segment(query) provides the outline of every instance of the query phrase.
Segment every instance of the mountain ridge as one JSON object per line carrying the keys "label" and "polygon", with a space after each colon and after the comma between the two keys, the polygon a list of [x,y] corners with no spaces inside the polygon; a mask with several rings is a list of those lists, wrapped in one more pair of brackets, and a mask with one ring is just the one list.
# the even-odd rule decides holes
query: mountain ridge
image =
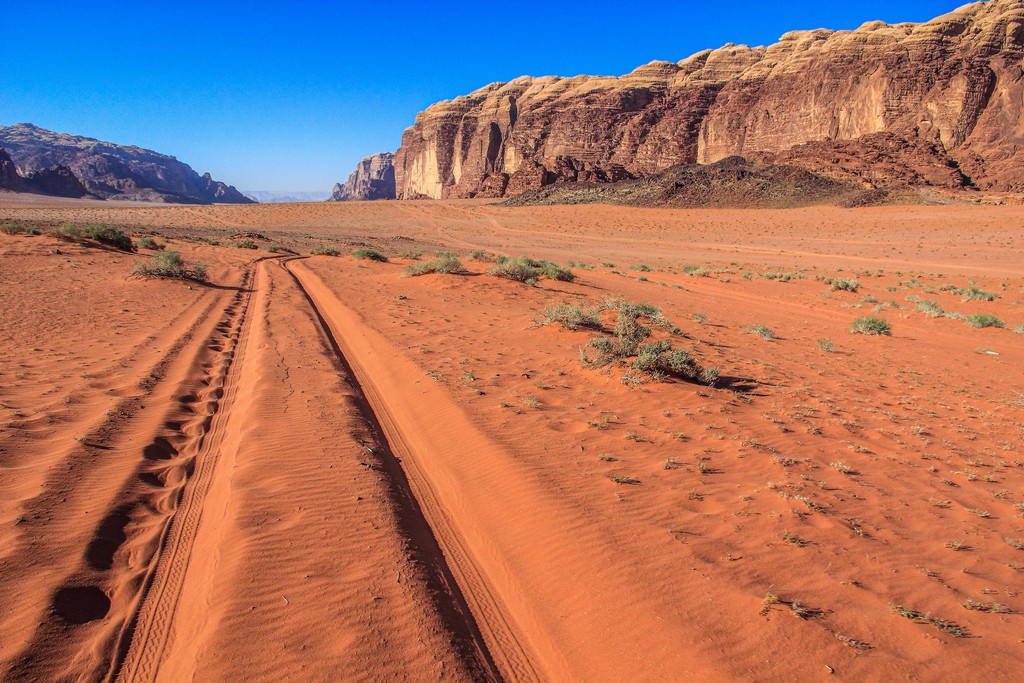
{"label": "mountain ridge", "polygon": [[59,165],[69,169],[89,193],[103,199],[182,203],[252,203],[233,187],[213,179],[209,173],[200,175],[188,165],[174,157],[133,145],[119,145],[88,137],[52,131],[29,123],[20,123],[9,126],[0,126],[0,143],[23,174],[28,175]]}

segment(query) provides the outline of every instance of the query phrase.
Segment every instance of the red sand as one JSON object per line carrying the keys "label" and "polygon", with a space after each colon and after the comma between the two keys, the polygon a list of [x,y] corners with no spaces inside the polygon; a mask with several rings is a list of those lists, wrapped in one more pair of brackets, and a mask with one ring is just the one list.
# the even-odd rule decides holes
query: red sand
{"label": "red sand", "polygon": [[[0,596],[9,607],[0,620],[0,675],[10,679],[229,679],[788,680],[799,677],[1015,680],[1021,656],[1022,484],[1024,336],[1009,330],[1024,322],[1024,208],[904,207],[781,211],[663,211],[592,206],[506,209],[477,202],[400,202],[233,207],[126,207],[68,202],[11,203],[0,214],[45,227],[65,221],[117,223],[137,232],[169,234],[186,257],[210,263],[213,287],[128,278],[135,256],[38,237],[0,235],[2,329],[0,356]],[[674,381],[627,388],[613,372],[581,368],[577,351],[594,333],[537,325],[544,307],[558,302],[593,303],[610,296],[654,303],[683,331],[676,341],[723,374],[715,388]],[[471,248],[585,263],[573,284],[543,280],[535,288],[486,275],[489,264],[469,259]],[[370,245],[393,257],[390,264],[321,256],[299,259],[225,246],[250,231],[282,247]],[[412,252],[437,248],[459,252],[471,274],[402,277]],[[914,308],[919,298],[960,314],[993,313],[1008,329],[974,329],[958,319],[928,317]],[[851,335],[850,322],[874,314],[892,322],[892,337]],[[970,285],[999,295],[995,301],[966,301],[952,290]],[[859,292],[830,291],[825,277],[857,277]],[[931,623],[900,617],[893,605],[931,615]],[[770,342],[747,331],[757,324],[775,331]],[[683,274],[685,265],[704,265],[706,277]]]}

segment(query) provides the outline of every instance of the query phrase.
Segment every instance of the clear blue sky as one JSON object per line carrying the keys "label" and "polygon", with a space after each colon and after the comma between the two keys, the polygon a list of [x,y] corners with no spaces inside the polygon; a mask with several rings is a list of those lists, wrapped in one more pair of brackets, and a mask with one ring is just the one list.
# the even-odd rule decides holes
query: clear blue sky
{"label": "clear blue sky", "polygon": [[666,0],[562,2],[523,0],[515,2],[305,2],[301,0],[262,2],[6,0],[0,10],[3,26],[3,62],[0,66],[0,125],[27,122],[55,130],[145,147],[169,154],[244,190],[325,190],[346,177],[360,158],[376,151],[394,151],[415,115],[433,102],[461,95],[493,81],[506,81],[521,75],[623,74],[654,59],[677,61],[699,50],[728,43],[770,44],[788,30],[819,28],[850,29],[877,18],[891,23],[927,20],[964,4],[956,0],[769,1],[671,2]]}

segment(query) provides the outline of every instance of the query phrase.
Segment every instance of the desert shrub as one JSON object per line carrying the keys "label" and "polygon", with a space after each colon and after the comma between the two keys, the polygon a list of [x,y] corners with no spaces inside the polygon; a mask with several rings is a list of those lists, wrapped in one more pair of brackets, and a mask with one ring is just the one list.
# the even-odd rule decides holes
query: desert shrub
{"label": "desert shrub", "polygon": [[51,232],[52,236],[63,241],[77,242],[83,240],[83,232],[82,227],[66,223],[60,225]]}
{"label": "desert shrub", "polygon": [[134,244],[129,236],[116,227],[109,225],[98,224],[88,226],[82,230],[83,236],[122,251],[130,252],[135,250]]}
{"label": "desert shrub", "polygon": [[143,237],[138,240],[138,247],[140,248],[152,250],[164,250],[165,245],[157,242],[153,237]]}
{"label": "desert shrub", "polygon": [[850,278],[832,278],[825,281],[830,285],[831,291],[845,291],[856,292],[860,285],[858,280]]}
{"label": "desert shrub", "polygon": [[154,277],[176,279],[187,279],[205,282],[207,278],[207,266],[201,263],[186,264],[177,251],[168,250],[156,254],[150,262],[139,260],[135,262],[135,274],[144,277]]}
{"label": "desert shrub", "polygon": [[775,338],[775,334],[773,330],[763,325],[755,325],[746,330],[750,333],[755,334],[765,340],[769,341]]}
{"label": "desert shrub", "polygon": [[432,273],[443,274],[456,274],[464,271],[463,265],[457,258],[450,256],[444,256],[408,266],[404,274],[407,276],[419,276]]}
{"label": "desert shrub", "polygon": [[352,256],[358,259],[371,260],[381,262],[387,262],[388,258],[375,250],[365,247],[356,249],[352,252]]}
{"label": "desert shrub", "polygon": [[1024,334],[1024,324],[1019,324],[1012,329],[1013,332],[1019,334]]}
{"label": "desert shrub", "polygon": [[[586,347],[580,349],[580,361],[584,366],[593,368],[625,363],[627,370],[622,382],[633,387],[647,380],[662,380],[671,375],[687,380],[712,384],[718,379],[718,370],[714,368],[701,368],[688,350],[674,348],[669,340],[648,342],[654,327],[664,327],[678,333],[679,329],[666,320],[659,309],[651,305],[620,302],[617,309],[617,320],[611,336],[601,336],[592,338]],[[607,300],[599,310],[607,310],[615,300]]]}
{"label": "desert shrub", "polygon": [[564,329],[575,330],[586,328],[593,329],[602,329],[601,321],[594,312],[571,304],[562,303],[546,308],[543,313],[545,324],[559,323]]}
{"label": "desert shrub", "polygon": [[994,315],[985,313],[987,314],[975,314],[968,316],[964,321],[973,328],[985,328],[989,327],[1004,328],[1005,324],[999,318]]}
{"label": "desert shrub", "polygon": [[645,264],[638,264],[636,265],[629,266],[629,270],[644,272],[652,272],[652,268]]}
{"label": "desert shrub", "polygon": [[967,288],[957,289],[953,291],[958,295],[962,295],[963,297],[962,301],[966,302],[975,300],[984,301],[995,301],[995,294],[981,290],[977,287],[973,285]]}
{"label": "desert shrub", "polygon": [[340,255],[340,251],[335,247],[327,245],[318,245],[310,251],[311,255],[338,256]]}
{"label": "desert shrub", "polygon": [[500,257],[492,253],[482,250],[473,250],[470,255],[470,258],[475,261],[497,263]]}
{"label": "desert shrub", "polygon": [[818,338],[818,345],[819,349],[828,353],[834,353],[834,344],[830,338]]}
{"label": "desert shrub", "polygon": [[533,285],[542,277],[555,280],[572,282],[576,276],[569,270],[560,267],[549,261],[532,259],[528,257],[521,256],[509,259],[499,259],[496,265],[487,272],[492,275]]}
{"label": "desert shrub", "polygon": [[682,272],[689,276],[698,277],[705,277],[710,273],[705,267],[697,265],[688,265],[683,267]]}
{"label": "desert shrub", "polygon": [[855,333],[869,335],[891,335],[891,327],[890,323],[883,319],[870,316],[864,316],[856,319],[852,324],[850,329],[851,333]]}
{"label": "desert shrub", "polygon": [[27,232],[29,231],[20,223],[15,221],[8,221],[0,224],[0,232],[9,235],[15,235]]}
{"label": "desert shrub", "polygon": [[921,300],[916,303],[915,308],[916,311],[924,314],[930,317],[940,317],[944,314],[944,310],[936,302],[928,300]]}
{"label": "desert shrub", "polygon": [[247,239],[236,242],[233,246],[237,248],[254,250],[258,249],[258,245],[252,240]]}

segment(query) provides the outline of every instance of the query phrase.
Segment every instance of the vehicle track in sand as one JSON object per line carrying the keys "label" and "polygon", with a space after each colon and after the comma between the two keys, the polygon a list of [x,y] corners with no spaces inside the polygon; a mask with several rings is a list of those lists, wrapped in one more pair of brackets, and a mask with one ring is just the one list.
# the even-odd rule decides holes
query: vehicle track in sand
{"label": "vehicle track in sand", "polygon": [[[238,444],[225,445],[225,441],[246,440],[245,428],[238,425],[238,414],[253,409],[250,398],[238,401],[240,377],[259,374],[259,351],[252,349],[253,328],[262,323],[245,314],[250,305],[248,298],[232,330],[233,361],[224,371],[218,409],[211,416],[195,456],[195,469],[181,495],[181,500],[162,535],[161,548],[147,574],[136,618],[123,630],[107,680],[148,681],[167,679],[163,671],[187,671],[190,664],[180,660],[197,658],[196,646],[179,642],[189,637],[175,631],[194,632],[202,626],[178,623],[186,584],[210,591],[216,577],[197,578],[193,575],[220,571],[215,560],[197,557],[193,551],[207,505],[207,495],[212,486],[219,488],[217,505],[224,508],[228,474],[217,469],[223,447],[237,450]],[[480,629],[401,466],[386,437],[373,406],[363,392],[329,325],[294,274],[284,269],[304,299],[323,339],[343,375],[348,375],[354,394],[353,401],[369,433],[362,446],[378,465],[371,467],[383,474],[406,549],[417,569],[424,574],[432,610],[436,613],[451,645],[469,676],[475,680],[504,681],[503,673],[492,657]],[[269,309],[273,304],[271,262],[265,261],[256,265],[250,290],[262,293],[260,308]],[[212,602],[218,598],[188,596],[184,599],[193,603],[186,611],[194,617],[196,609],[210,611],[209,606],[195,607],[196,602]],[[533,679],[521,665],[509,668],[517,680]],[[212,526],[224,524],[220,517]]]}

